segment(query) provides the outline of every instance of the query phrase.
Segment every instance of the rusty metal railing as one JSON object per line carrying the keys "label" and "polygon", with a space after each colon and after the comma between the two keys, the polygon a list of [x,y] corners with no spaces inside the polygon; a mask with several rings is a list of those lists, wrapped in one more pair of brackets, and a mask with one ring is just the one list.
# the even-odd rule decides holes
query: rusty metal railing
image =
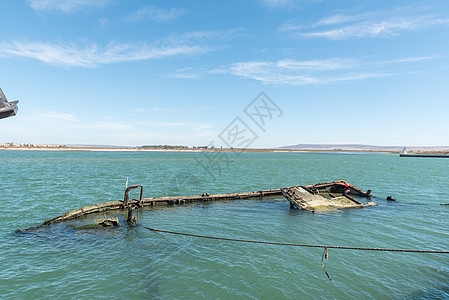
{"label": "rusty metal railing", "polygon": [[129,191],[133,189],[135,189],[140,187],[140,193],[139,206],[143,205],[142,204],[143,190],[143,186],[141,185],[133,185],[128,187],[127,187],[125,191],[124,200],[123,204],[124,208],[128,207],[129,197]]}

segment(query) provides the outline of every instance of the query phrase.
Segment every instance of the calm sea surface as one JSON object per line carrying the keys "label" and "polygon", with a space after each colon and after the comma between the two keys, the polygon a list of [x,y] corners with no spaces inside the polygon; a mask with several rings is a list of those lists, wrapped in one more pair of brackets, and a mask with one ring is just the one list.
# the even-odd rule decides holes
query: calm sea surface
{"label": "calm sea surface", "polygon": [[[209,203],[147,209],[140,213],[138,224],[160,229],[223,237],[282,242],[349,246],[449,250],[449,206],[439,205],[449,202],[449,159],[419,158],[404,158],[391,154],[252,153],[229,154],[229,162],[223,157],[206,157],[199,153],[125,152],[60,152],[0,151],[0,188],[1,204],[0,227],[0,299],[47,299],[51,298],[102,299],[122,298],[127,299],[366,299],[449,299],[449,255],[358,251],[331,249],[325,265],[333,281],[328,280],[321,266],[322,249],[240,243],[177,236],[150,232],[141,226],[134,228],[122,226],[117,229],[75,231],[66,225],[85,224],[100,216],[56,224],[35,232],[15,233],[16,229],[34,226],[70,210],[96,203],[122,199],[127,177],[130,184],[143,184],[145,197],[252,191],[343,179],[365,190],[372,189],[379,205],[375,207],[314,213],[292,210],[284,197]],[[398,199],[397,203],[383,200],[389,195]],[[119,220],[124,224],[124,215],[119,213]]]}

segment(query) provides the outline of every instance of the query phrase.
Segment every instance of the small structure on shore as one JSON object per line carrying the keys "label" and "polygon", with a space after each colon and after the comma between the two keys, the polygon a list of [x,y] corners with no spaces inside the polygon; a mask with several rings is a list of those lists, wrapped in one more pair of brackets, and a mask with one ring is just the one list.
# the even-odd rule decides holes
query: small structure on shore
{"label": "small structure on shore", "polygon": [[400,153],[400,157],[417,157],[436,158],[449,158],[449,156],[448,154],[432,153],[408,153],[407,149],[408,148],[404,147],[402,153]]}

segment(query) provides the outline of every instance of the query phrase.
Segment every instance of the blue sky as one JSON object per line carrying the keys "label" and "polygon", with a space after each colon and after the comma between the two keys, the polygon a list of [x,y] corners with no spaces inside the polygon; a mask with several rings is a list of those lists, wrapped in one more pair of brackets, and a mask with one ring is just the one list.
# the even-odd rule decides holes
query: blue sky
{"label": "blue sky", "polygon": [[[254,0],[232,1],[17,0],[0,0],[1,15],[0,24],[0,86],[10,101],[20,100],[18,116],[1,120],[0,143],[9,142],[43,144],[101,144],[134,146],[147,144],[202,145],[227,146],[223,141],[223,131],[238,118],[256,137],[248,147],[270,147],[303,143],[350,143],[384,145],[449,145],[449,1]],[[279,109],[261,128],[245,113],[245,109],[263,91]]]}

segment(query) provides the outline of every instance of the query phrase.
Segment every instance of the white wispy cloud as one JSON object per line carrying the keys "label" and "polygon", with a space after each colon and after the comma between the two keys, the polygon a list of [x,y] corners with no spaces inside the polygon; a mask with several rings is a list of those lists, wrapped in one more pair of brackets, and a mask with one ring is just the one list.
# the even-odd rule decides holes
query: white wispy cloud
{"label": "white wispy cloud", "polygon": [[380,14],[376,12],[365,12],[367,13],[355,14],[346,15],[340,13],[338,14],[327,16],[321,19],[313,25],[315,27],[322,26],[339,24],[353,22],[365,20],[369,19],[373,19]]}
{"label": "white wispy cloud", "polygon": [[230,74],[244,78],[256,80],[268,84],[276,84],[299,85],[321,83],[330,80],[317,77],[314,73],[322,71],[337,70],[351,68],[356,62],[356,60],[348,59],[332,58],[334,59],[314,60],[301,61],[292,59],[284,59],[276,61],[258,61],[240,62],[229,65],[229,66],[212,71],[215,73],[223,73]]}
{"label": "white wispy cloud", "polygon": [[145,109],[141,108],[132,108],[134,109],[130,109],[130,111],[136,113],[140,113],[145,112]]}
{"label": "white wispy cloud", "polygon": [[211,71],[209,73],[229,74],[243,78],[255,80],[266,84],[289,85],[328,84],[333,83],[347,81],[396,76],[405,73],[410,74],[409,70],[404,71],[402,68],[393,68],[386,69],[385,65],[389,64],[410,63],[437,58],[435,57],[411,57],[409,58],[387,61],[366,61],[361,59],[335,58],[319,60],[303,60],[285,59],[274,61],[251,61],[234,63]]}
{"label": "white wispy cloud", "polygon": [[209,129],[213,127],[211,124],[201,123],[188,122],[170,121],[154,121],[150,122],[146,121],[139,121],[141,122],[136,122],[136,125],[142,126],[155,127],[167,129],[170,128],[179,128],[188,129],[196,131],[207,129]]}
{"label": "white wispy cloud", "polygon": [[212,50],[210,47],[193,43],[187,44],[180,42],[176,44],[173,43],[148,45],[144,43],[122,43],[112,42],[104,47],[100,47],[93,43],[88,45],[64,44],[58,44],[39,41],[13,41],[11,42],[0,42],[0,57],[9,57],[13,56],[30,58],[38,60],[48,64],[57,65],[85,67],[93,67],[101,64],[156,59],[173,56],[182,55],[192,55],[201,54]]}
{"label": "white wispy cloud", "polygon": [[311,2],[318,2],[322,0],[260,0],[260,2],[263,6],[274,9],[284,9],[288,8],[297,7],[304,3]]}
{"label": "white wispy cloud", "polygon": [[444,58],[446,56],[424,56],[420,57],[411,57],[393,60],[380,62],[379,64],[389,64],[404,63],[415,62],[432,60],[440,58]]}
{"label": "white wispy cloud", "polygon": [[128,124],[116,122],[99,122],[97,123],[90,124],[86,127],[93,128],[111,130],[126,130],[131,129],[134,127]]}
{"label": "white wispy cloud", "polygon": [[434,20],[424,17],[419,17],[413,18],[407,17],[409,18],[400,18],[392,20],[376,21],[365,21],[356,23],[352,25],[344,26],[327,30],[306,32],[298,34],[307,37],[323,37],[336,40],[347,39],[353,37],[362,38],[366,37],[389,36],[397,35],[404,31],[408,31],[434,24]]}
{"label": "white wispy cloud", "polygon": [[101,64],[159,59],[167,57],[185,55],[196,55],[218,50],[224,46],[215,45],[220,42],[234,37],[241,34],[242,29],[237,28],[233,29],[216,31],[206,31],[188,32],[180,34],[173,34],[151,43],[139,42],[129,42],[127,43],[112,41],[104,46],[98,45],[95,43],[55,43],[40,41],[19,40],[11,41],[0,41],[0,57],[23,57],[35,59],[49,64],[56,65],[86,67],[94,67]]}
{"label": "white wispy cloud", "polygon": [[181,34],[174,34],[169,37],[173,40],[218,40],[223,41],[232,39],[238,37],[246,37],[245,29],[241,27],[236,27],[238,28],[234,28],[222,30],[202,30],[190,32],[186,32]]}
{"label": "white wispy cloud", "polygon": [[414,6],[398,8],[388,11],[373,11],[360,13],[346,14],[340,13],[324,17],[312,24],[300,24],[290,21],[285,22],[278,27],[278,31],[288,33],[295,37],[322,38],[327,38],[333,40],[342,40],[352,38],[361,38],[398,35],[404,32],[422,29],[444,24],[449,24],[449,18],[441,17],[420,13],[419,8]]}
{"label": "white wispy cloud", "polygon": [[190,124],[186,123],[187,122],[176,122],[158,121],[153,121],[155,122],[151,122],[147,124],[151,126],[162,127],[166,128],[169,127],[184,127]]}
{"label": "white wispy cloud", "polygon": [[181,68],[177,69],[173,72],[169,73],[168,76],[172,78],[185,79],[198,79],[202,77],[202,76],[201,72],[196,71],[192,68],[190,67],[186,67],[188,68]]}
{"label": "white wispy cloud", "polygon": [[51,119],[52,120],[59,120],[73,122],[78,120],[73,114],[67,113],[58,112],[52,111],[46,111],[48,112],[39,113],[38,115],[42,118],[46,119],[47,120]]}
{"label": "white wispy cloud", "polygon": [[214,127],[210,124],[197,124],[197,126],[192,129],[196,131],[207,129],[213,128]]}
{"label": "white wispy cloud", "polygon": [[350,68],[357,64],[359,60],[353,59],[331,58],[332,59],[312,60],[300,61],[292,59],[288,59],[278,60],[276,63],[277,66],[281,68],[296,70],[332,70],[345,69]]}
{"label": "white wispy cloud", "polygon": [[151,107],[150,109],[153,111],[159,112],[163,112],[170,111],[170,109],[169,108],[159,107]]}
{"label": "white wispy cloud", "polygon": [[261,1],[264,6],[276,8],[280,7],[284,7],[291,4],[292,2],[292,0],[263,0]]}
{"label": "white wispy cloud", "polygon": [[40,11],[61,11],[65,13],[71,13],[85,8],[92,7],[100,7],[104,6],[112,0],[27,0],[28,5],[35,10]]}
{"label": "white wispy cloud", "polygon": [[175,8],[166,9],[148,5],[142,7],[136,11],[127,15],[123,20],[130,22],[146,21],[163,22],[169,22],[181,16],[187,12],[183,9]]}
{"label": "white wispy cloud", "polygon": [[280,25],[277,29],[277,30],[281,32],[294,33],[299,31],[306,27],[305,25],[299,24],[296,23],[290,20],[289,20]]}

